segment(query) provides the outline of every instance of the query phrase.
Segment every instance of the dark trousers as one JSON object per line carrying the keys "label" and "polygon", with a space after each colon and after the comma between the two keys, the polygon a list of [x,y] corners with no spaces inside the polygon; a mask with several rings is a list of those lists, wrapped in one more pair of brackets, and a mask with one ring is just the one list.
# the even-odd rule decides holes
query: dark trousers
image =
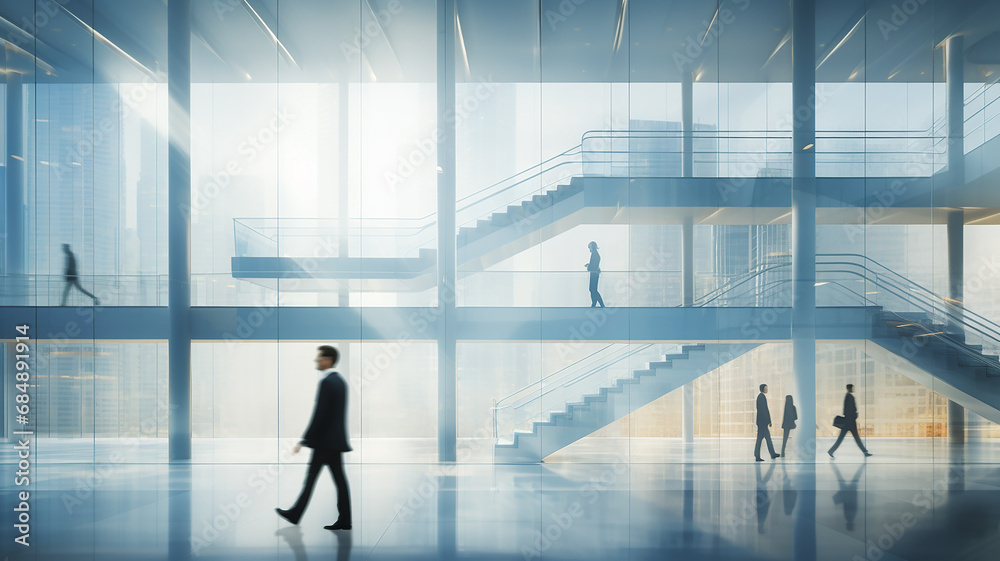
{"label": "dark trousers", "polygon": [[66,282],[60,306],[65,306],[70,289],[75,286],[79,290],[96,301],[96,297],[91,293],[82,287],[79,282],[78,277],[65,277]]}
{"label": "dark trousers", "polygon": [[599,273],[591,272],[590,277],[589,289],[592,301],[591,307],[595,307],[598,303],[601,307],[605,307],[603,299],[598,291]]}
{"label": "dark trousers", "polygon": [[329,466],[336,486],[337,492],[338,521],[351,523],[351,512],[349,491],[343,465],[343,452],[321,449],[314,449],[310,461],[308,470],[300,496],[293,507],[289,511],[292,517],[297,520],[302,516],[309,502],[316,480],[324,466]]}
{"label": "dark trousers", "polygon": [[757,436],[754,453],[756,458],[760,458],[761,444],[762,440],[766,440],[767,445],[769,452],[772,457],[776,456],[770,434],[769,429],[766,425],[758,426]]}
{"label": "dark trousers", "polygon": [[786,448],[791,429],[787,428],[783,428],[783,433],[782,448],[781,455],[784,456],[785,454]]}
{"label": "dark trousers", "polygon": [[855,441],[863,453],[868,453],[866,448],[860,439],[856,422],[851,422],[843,427],[836,441],[829,451],[830,454],[836,451],[844,439],[845,435],[849,432],[853,435]]}

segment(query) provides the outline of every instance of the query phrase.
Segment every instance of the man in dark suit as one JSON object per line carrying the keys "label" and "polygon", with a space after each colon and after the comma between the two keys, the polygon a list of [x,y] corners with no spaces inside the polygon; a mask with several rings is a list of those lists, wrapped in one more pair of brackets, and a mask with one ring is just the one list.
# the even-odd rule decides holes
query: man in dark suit
{"label": "man in dark suit", "polygon": [[75,256],[69,244],[62,244],[62,248],[65,256],[64,263],[64,273],[65,285],[60,306],[65,306],[70,290],[74,287],[88,296],[92,299],[95,306],[100,306],[100,299],[82,287],[79,280]]}
{"label": "man in dark suit", "polygon": [[845,423],[835,443],[827,452],[832,459],[834,453],[840,445],[848,432],[851,432],[858,446],[867,458],[873,455],[866,449],[859,436],[857,425],[858,411],[853,393],[854,389],[853,384],[847,384],[846,388],[847,390],[845,397],[843,408],[843,415],[845,419]]}
{"label": "man in dark suit", "polygon": [[297,453],[304,446],[313,450],[303,488],[294,506],[288,510],[276,508],[278,514],[293,524],[298,523],[310,499],[317,477],[324,466],[329,466],[337,489],[338,520],[334,524],[323,527],[332,530],[350,530],[352,526],[349,490],[343,466],[343,453],[351,450],[348,440],[346,426],[347,384],[333,368],[339,357],[338,351],[332,346],[325,345],[318,348],[318,354],[315,360],[316,366],[325,376],[320,382],[311,421],[300,442],[294,446],[293,453]]}
{"label": "man in dark suit", "polygon": [[760,456],[761,446],[762,440],[766,440],[767,446],[772,459],[780,458],[780,454],[775,453],[769,430],[771,423],[771,419],[767,402],[765,395],[768,387],[765,383],[759,386],[760,392],[756,401],[757,415],[756,419],[757,431],[757,435],[754,453],[756,461],[764,461]]}

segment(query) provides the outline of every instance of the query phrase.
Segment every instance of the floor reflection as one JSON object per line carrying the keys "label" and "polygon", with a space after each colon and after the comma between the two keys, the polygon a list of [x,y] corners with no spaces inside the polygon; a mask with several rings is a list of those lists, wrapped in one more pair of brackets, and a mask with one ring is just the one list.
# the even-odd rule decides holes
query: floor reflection
{"label": "floor reflection", "polygon": [[[305,465],[122,465],[112,466],[71,464],[39,466],[31,496],[31,551],[4,550],[9,559],[295,559],[564,559],[697,559],[880,560],[995,559],[1000,539],[1000,465],[824,462],[812,465],[777,462],[762,464],[638,464],[624,457],[610,463],[514,466],[414,464],[348,465],[355,498],[355,525],[352,531],[329,531],[322,528],[337,516],[333,483],[320,479],[310,508],[297,527],[277,518],[272,509],[297,495]],[[1,490],[3,504],[12,505],[15,489],[6,481]],[[13,525],[2,526],[0,537],[12,544]],[[255,476],[264,468],[275,474],[266,480]]]}

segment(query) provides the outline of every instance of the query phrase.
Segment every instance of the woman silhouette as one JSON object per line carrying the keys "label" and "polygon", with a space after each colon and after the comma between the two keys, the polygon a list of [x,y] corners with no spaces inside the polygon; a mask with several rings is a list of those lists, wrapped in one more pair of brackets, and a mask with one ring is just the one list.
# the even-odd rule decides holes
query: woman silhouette
{"label": "woman silhouette", "polygon": [[591,241],[587,246],[591,252],[591,258],[589,263],[585,264],[586,269],[590,272],[590,278],[589,289],[592,301],[591,307],[595,307],[599,303],[601,308],[606,306],[598,290],[598,283],[600,272],[599,264],[601,259],[598,251],[598,247],[595,241]]}
{"label": "woman silhouette", "polygon": [[795,422],[797,419],[797,413],[791,395],[786,395],[786,399],[784,409],[782,426],[783,432],[783,436],[781,456],[785,456],[785,451],[790,432],[792,429],[796,428]]}

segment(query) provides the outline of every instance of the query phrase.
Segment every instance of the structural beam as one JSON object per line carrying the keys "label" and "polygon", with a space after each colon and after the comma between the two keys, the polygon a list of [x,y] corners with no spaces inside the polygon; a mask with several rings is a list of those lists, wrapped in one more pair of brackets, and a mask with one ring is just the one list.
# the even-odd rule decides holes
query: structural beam
{"label": "structural beam", "polygon": [[[683,70],[681,91],[682,105],[682,176],[686,178],[693,178],[693,78],[691,72]],[[685,214],[682,224],[682,290],[684,306],[692,306],[694,298],[693,245],[693,217]],[[687,443],[693,442],[694,436],[694,399],[693,382],[682,387],[682,433],[683,441]]]}
{"label": "structural beam", "polygon": [[792,144],[793,155],[792,184],[792,239],[793,299],[791,329],[795,394],[800,419],[796,450],[799,459],[809,462],[815,461],[816,445],[816,298],[815,293],[816,271],[816,192],[815,159],[815,70],[816,64],[815,41],[815,0],[792,0],[792,56],[793,60],[792,89],[792,113],[793,117]]}
{"label": "structural beam", "polygon": [[191,459],[191,247],[190,216],[191,212],[190,121],[190,0],[170,0],[168,4],[168,83],[169,103],[168,116],[169,136],[168,159],[168,223],[169,331],[168,344],[169,366],[169,461]]}
{"label": "structural beam", "polygon": [[[345,259],[349,257],[349,174],[349,99],[350,92],[349,85],[345,77],[339,84],[338,93],[338,194],[338,258]],[[348,283],[345,282],[338,292],[338,305],[342,307],[350,306]]]}
{"label": "structural beam", "polygon": [[438,325],[438,461],[455,461],[457,457],[457,381],[456,358],[457,340],[455,298],[457,260],[456,241],[457,234],[456,217],[455,145],[456,139],[454,112],[455,108],[456,70],[455,52],[456,8],[455,0],[440,0],[437,5],[437,124],[438,130],[437,159],[438,163],[437,202],[438,252],[438,295],[437,299]]}
{"label": "structural beam", "polygon": [[693,77],[691,71],[682,71],[681,94],[682,110],[682,177],[693,177]]}
{"label": "structural beam", "polygon": [[[947,133],[948,187],[964,185],[965,180],[964,126],[964,41],[962,36],[952,36],[945,42],[946,103]],[[956,302],[957,317],[949,328],[954,332],[962,333],[963,282],[964,242],[964,213],[961,209],[948,213],[947,230],[948,252],[949,296]],[[949,442],[962,445],[965,441],[965,408],[950,400],[948,406],[948,428]]]}
{"label": "structural beam", "polygon": [[24,119],[23,88],[22,74],[11,70],[6,75],[6,116],[5,125],[7,154],[5,163],[6,213],[6,261],[3,268],[9,279],[13,277],[14,285],[9,287],[16,290],[15,294],[20,294],[20,289],[27,286],[22,277],[26,272],[25,244],[25,180]]}

